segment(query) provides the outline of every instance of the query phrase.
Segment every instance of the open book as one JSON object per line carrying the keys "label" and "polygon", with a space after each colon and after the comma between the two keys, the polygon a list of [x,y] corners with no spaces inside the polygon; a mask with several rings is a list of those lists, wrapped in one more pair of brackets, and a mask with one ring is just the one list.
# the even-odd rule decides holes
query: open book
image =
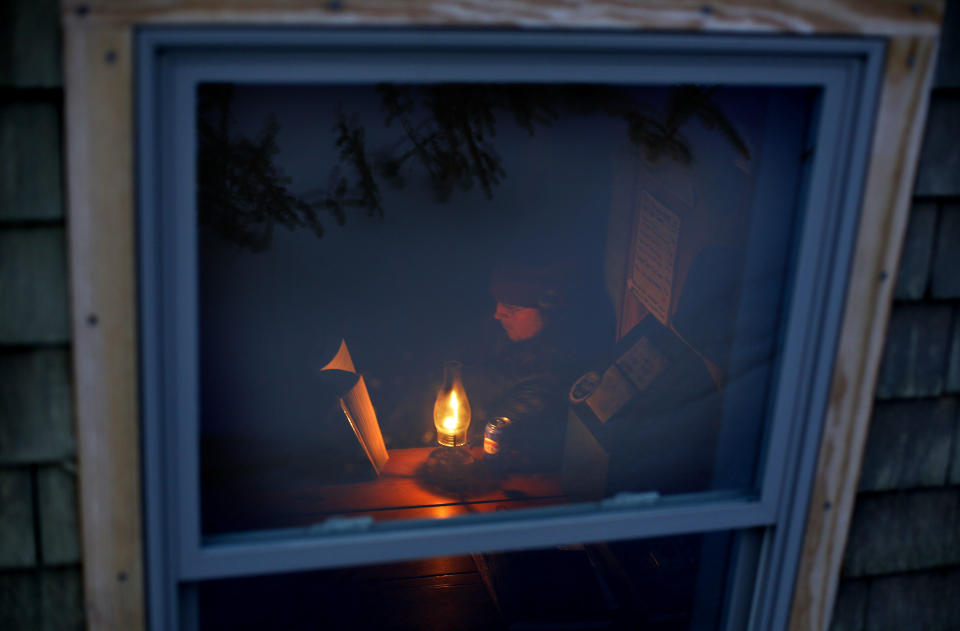
{"label": "open book", "polygon": [[339,347],[335,355],[321,370],[323,380],[336,385],[339,396],[339,405],[364,452],[378,475],[388,458],[388,454],[375,412],[363,377],[357,374],[345,340],[341,340]]}

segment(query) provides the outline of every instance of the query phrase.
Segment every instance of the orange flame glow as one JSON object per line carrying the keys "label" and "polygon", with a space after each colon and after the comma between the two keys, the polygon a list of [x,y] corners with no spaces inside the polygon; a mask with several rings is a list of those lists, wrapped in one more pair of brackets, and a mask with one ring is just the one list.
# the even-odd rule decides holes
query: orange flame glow
{"label": "orange flame glow", "polygon": [[442,422],[443,428],[451,433],[456,432],[459,426],[459,409],[460,405],[455,389],[450,394],[449,407],[451,411],[451,415],[444,418]]}

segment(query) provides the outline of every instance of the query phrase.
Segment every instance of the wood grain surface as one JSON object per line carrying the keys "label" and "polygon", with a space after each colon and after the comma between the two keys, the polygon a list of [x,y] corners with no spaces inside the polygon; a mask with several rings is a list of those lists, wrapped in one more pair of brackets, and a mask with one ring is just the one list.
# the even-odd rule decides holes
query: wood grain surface
{"label": "wood grain surface", "polygon": [[318,24],[336,26],[401,26],[423,25],[542,28],[677,30],[815,34],[855,34],[937,36],[944,6],[941,0],[914,2],[903,0],[754,0],[745,2],[688,0],[564,0],[236,0],[62,0],[65,19],[123,24],[169,22],[220,22],[262,24]]}
{"label": "wood grain surface", "polygon": [[790,631],[825,631],[829,627],[873,403],[875,384],[883,351],[894,286],[894,277],[907,224],[910,198],[923,131],[937,48],[937,38],[897,37],[890,40],[858,234],[827,414],[823,431],[802,556],[796,584],[790,624]]}
{"label": "wood grain surface", "polygon": [[268,489],[244,483],[239,489],[227,480],[221,487],[204,494],[204,533],[302,526],[310,526],[333,516],[369,516],[378,521],[405,519],[442,519],[471,514],[560,504],[567,502],[557,476],[540,473],[517,473],[501,476],[491,474],[479,460],[483,456],[480,448],[472,449],[476,462],[465,471],[462,484],[442,489],[431,483],[425,467],[432,448],[392,449],[379,477],[372,480],[334,484],[325,484],[311,476],[290,477]]}
{"label": "wood grain surface", "polygon": [[87,626],[91,629],[141,629],[144,625],[139,439],[138,378],[135,302],[136,296],[134,247],[131,29],[127,27],[97,25],[66,30],[64,48],[66,103],[68,211],[71,306],[84,580]]}

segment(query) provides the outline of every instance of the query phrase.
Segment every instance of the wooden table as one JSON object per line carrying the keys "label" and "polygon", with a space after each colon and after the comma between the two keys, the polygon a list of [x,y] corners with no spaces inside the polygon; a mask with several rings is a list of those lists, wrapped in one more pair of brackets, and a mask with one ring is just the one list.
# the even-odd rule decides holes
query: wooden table
{"label": "wooden table", "polygon": [[[422,631],[508,629],[513,625],[529,623],[540,628],[613,628],[618,618],[632,621],[623,628],[635,628],[642,617],[627,588],[615,582],[627,575],[621,570],[609,571],[616,563],[594,555],[587,547],[567,546],[563,548],[426,559],[361,567],[232,579],[202,585],[198,596],[212,627],[230,619],[233,628],[296,627],[310,620],[310,627]],[[252,472],[237,486],[213,490],[207,495],[216,517],[204,534],[322,525],[328,518],[369,516],[378,521],[402,519],[443,519],[470,514],[566,503],[556,475],[531,472],[496,477],[484,466],[479,448],[470,451],[477,461],[460,480],[459,490],[445,489],[425,474],[432,448],[394,449],[377,479],[329,485],[316,475],[284,474],[273,469]]]}
{"label": "wooden table", "polygon": [[392,449],[379,477],[368,481],[331,484],[302,475],[274,479],[268,484],[227,484],[204,495],[204,534],[314,525],[334,516],[369,516],[378,521],[401,519],[441,519],[470,514],[562,503],[566,501],[557,476],[540,473],[527,473],[496,476],[483,466],[481,449],[475,448],[470,451],[477,461],[459,485],[448,484],[427,475],[427,462],[433,448]]}

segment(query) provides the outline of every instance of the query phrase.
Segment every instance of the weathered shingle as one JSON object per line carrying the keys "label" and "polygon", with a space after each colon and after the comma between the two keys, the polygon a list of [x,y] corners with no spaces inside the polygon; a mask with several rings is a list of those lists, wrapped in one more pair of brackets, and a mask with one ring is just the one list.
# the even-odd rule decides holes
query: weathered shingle
{"label": "weathered shingle", "polygon": [[864,627],[868,597],[869,581],[860,579],[858,580],[842,580],[839,585],[830,627],[830,631],[863,631]]}
{"label": "weathered shingle", "polygon": [[950,448],[957,408],[954,400],[949,398],[910,401],[881,402],[876,405],[864,456],[859,485],[860,490],[876,491],[928,486],[941,486],[946,482],[950,458]]}
{"label": "weathered shingle", "polygon": [[960,567],[947,570],[891,576],[874,579],[870,585],[865,631],[898,631],[902,630],[931,631],[956,631],[960,626]]}
{"label": "weathered shingle", "polygon": [[29,470],[19,469],[17,470],[0,470],[0,567],[4,568],[33,566],[36,562],[35,543],[33,524],[33,508],[31,474]]}
{"label": "weathered shingle", "polygon": [[31,463],[58,460],[72,456],[75,452],[75,440],[72,426],[68,360],[70,354],[64,349],[8,349],[0,352],[0,463]]}
{"label": "weathered shingle", "polygon": [[62,217],[61,164],[59,121],[58,109],[54,104],[39,102],[35,103],[13,103],[0,105],[0,176],[0,220],[48,220]]}
{"label": "weathered shingle", "polygon": [[7,631],[32,631],[40,629],[41,587],[39,577],[33,572],[0,572],[0,629]]}
{"label": "weathered shingle", "polygon": [[892,311],[876,393],[877,398],[934,396],[939,395],[943,389],[947,355],[947,338],[952,321],[952,308],[947,304],[895,304]]}
{"label": "weathered shingle", "polygon": [[954,313],[954,319],[949,348],[944,390],[948,393],[960,393],[960,308],[955,308]]}
{"label": "weathered shingle", "polygon": [[924,140],[922,146],[915,191],[916,195],[937,195],[941,196],[960,195],[960,143],[955,141],[960,135],[960,96],[947,93],[934,94],[931,100]]}
{"label": "weathered shingle", "polygon": [[38,472],[38,494],[42,556],[45,564],[61,564],[80,562],[80,553],[78,537],[77,492],[74,475],[62,466],[49,466],[41,468]]}
{"label": "weathered shingle", "polygon": [[948,476],[948,483],[954,485],[960,485],[960,412],[959,410],[955,420],[955,428],[952,443],[952,453],[950,466]]}
{"label": "weathered shingle", "polygon": [[916,202],[912,207],[899,268],[894,298],[914,300],[922,298],[926,290],[932,256],[937,215],[937,205],[932,202]]}
{"label": "weathered shingle", "polygon": [[[960,204],[953,203],[943,205],[940,214],[933,265],[931,273],[931,293],[934,298],[960,298]],[[956,175],[960,179],[960,172]]]}
{"label": "weathered shingle", "polygon": [[0,85],[19,87],[58,87],[62,84],[61,75],[59,9],[57,0],[4,0],[0,5]]}
{"label": "weathered shingle", "polygon": [[0,628],[4,631],[82,631],[84,627],[81,576],[80,568],[75,567],[46,569],[40,572],[16,572],[0,573]]}
{"label": "weathered shingle", "polygon": [[946,4],[942,27],[942,34],[935,77],[934,86],[938,88],[960,88],[960,66],[957,62],[960,57],[960,3],[955,0],[950,0]]}
{"label": "weathered shingle", "polygon": [[859,577],[941,567],[960,563],[960,504],[960,488],[940,488],[862,495],[858,498],[851,525],[843,565],[843,572],[846,577]]}
{"label": "weathered shingle", "polygon": [[64,231],[60,228],[24,228],[20,229],[0,229],[0,305],[0,344],[22,344],[66,341],[68,337],[68,318]]}
{"label": "weathered shingle", "polygon": [[81,571],[79,567],[64,567],[66,568],[45,569],[40,576],[42,606],[40,614],[42,629],[53,631],[80,631],[84,630],[82,584]]}

